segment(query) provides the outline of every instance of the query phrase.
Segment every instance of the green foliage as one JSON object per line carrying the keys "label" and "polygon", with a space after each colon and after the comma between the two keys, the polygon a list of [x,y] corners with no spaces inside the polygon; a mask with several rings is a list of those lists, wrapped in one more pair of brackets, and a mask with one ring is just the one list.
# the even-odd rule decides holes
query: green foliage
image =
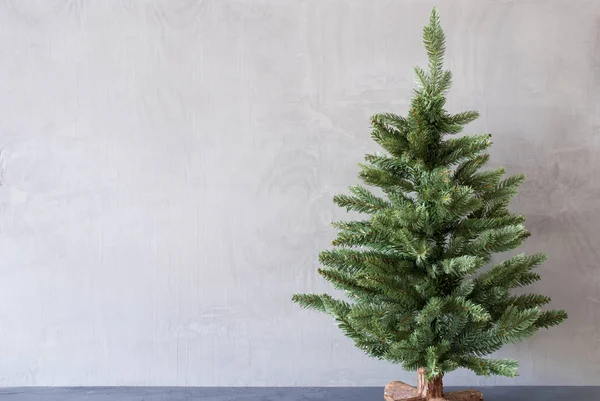
{"label": "green foliage", "polygon": [[490,134],[455,136],[479,116],[474,110],[452,115],[445,111],[445,97],[452,80],[451,72],[443,70],[445,39],[436,10],[422,33],[429,61],[427,71],[417,67],[415,73],[417,84],[407,117],[383,112],[372,117],[372,138],[382,147],[384,154],[367,154],[358,175],[366,185],[379,188],[384,195],[379,197],[363,186],[351,186],[349,194],[336,195],[333,200],[340,208],[369,215],[367,219],[333,223],[339,232],[332,244],[335,248],[321,252],[319,274],[348,296],[348,301],[337,300],[326,294],[296,294],[292,299],[301,306],[330,314],[345,334],[370,356],[398,363],[410,371],[424,366],[429,378],[463,367],[482,375],[517,376],[517,361],[484,358],[506,344],[524,340],[540,329],[560,324],[568,316],[561,310],[541,311],[550,301],[549,297],[537,294],[512,295],[510,290],[531,284],[541,278],[535,270],[546,258],[543,254],[519,254],[491,266],[483,274],[480,270],[491,263],[493,254],[515,250],[528,236],[523,217],[508,211],[508,204],[525,178],[520,174],[506,177],[504,168],[482,170],[490,158],[486,151],[491,144]]}

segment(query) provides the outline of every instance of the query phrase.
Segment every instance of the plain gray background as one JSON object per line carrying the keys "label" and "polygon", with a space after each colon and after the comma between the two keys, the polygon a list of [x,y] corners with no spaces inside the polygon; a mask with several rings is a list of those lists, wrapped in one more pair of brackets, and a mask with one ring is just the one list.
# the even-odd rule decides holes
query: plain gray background
{"label": "plain gray background", "polygon": [[[346,216],[331,203],[332,195],[357,182],[357,165],[365,153],[376,149],[369,136],[369,115],[383,111],[406,112],[412,86],[412,66],[426,63],[420,35],[434,1],[398,0],[1,0],[0,5],[0,141],[3,184],[0,193],[0,385],[192,385],[225,386],[384,385],[389,379],[413,380],[413,374],[363,356],[327,317],[301,310],[288,301],[294,291],[327,291],[331,287],[316,275],[318,251],[327,247],[334,234],[328,223]],[[565,325],[540,333],[530,341],[504,349],[500,355],[521,359],[521,376],[516,379],[480,379],[464,371],[447,375],[446,384],[557,384],[600,385],[600,240],[600,2],[594,0],[438,1],[447,40],[447,63],[456,80],[447,105],[451,112],[478,109],[482,117],[468,131],[493,133],[492,164],[529,175],[513,209],[526,215],[532,235],[524,250],[548,252],[550,259],[535,290],[553,296],[553,306],[567,309],[571,317]]]}

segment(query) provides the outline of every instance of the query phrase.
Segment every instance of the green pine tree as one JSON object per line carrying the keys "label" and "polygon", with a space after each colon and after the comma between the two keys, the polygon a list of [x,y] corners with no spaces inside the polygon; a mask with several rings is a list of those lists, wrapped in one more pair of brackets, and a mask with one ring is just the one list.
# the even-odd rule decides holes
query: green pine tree
{"label": "green pine tree", "polygon": [[372,116],[372,138],[384,149],[383,153],[367,154],[359,176],[366,185],[380,188],[381,197],[360,185],[350,187],[348,195],[335,195],[334,202],[340,207],[365,214],[365,220],[337,222],[333,224],[339,231],[333,243],[334,249],[322,251],[319,256],[322,267],[317,273],[348,295],[348,300],[336,299],[327,294],[297,294],[292,297],[296,304],[330,314],[345,334],[370,356],[401,364],[405,370],[421,370],[427,383],[441,382],[442,374],[466,367],[479,375],[517,376],[516,360],[486,358],[505,344],[524,340],[541,328],[557,325],[568,316],[563,310],[540,310],[551,298],[539,294],[512,295],[510,290],[528,285],[540,279],[534,269],[546,259],[544,254],[518,254],[481,272],[481,268],[490,264],[494,253],[510,251],[520,246],[530,234],[523,225],[525,218],[508,211],[509,202],[524,179],[524,175],[505,176],[504,168],[482,169],[490,157],[486,152],[491,143],[490,134],[455,136],[479,115],[474,110],[450,115],[444,108],[452,74],[442,68],[446,40],[435,8],[423,32],[424,43],[428,57],[428,71],[415,67],[417,87],[414,92],[407,118],[389,112]]}

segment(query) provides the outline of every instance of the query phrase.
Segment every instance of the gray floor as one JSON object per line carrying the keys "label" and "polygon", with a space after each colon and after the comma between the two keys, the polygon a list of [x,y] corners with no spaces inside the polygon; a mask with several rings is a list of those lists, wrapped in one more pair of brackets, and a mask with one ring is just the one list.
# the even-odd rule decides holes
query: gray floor
{"label": "gray floor", "polygon": [[[0,389],[0,401],[144,401],[185,401],[192,400],[215,401],[329,401],[383,401],[382,388],[369,387],[365,388],[205,388],[123,387],[64,388],[28,388],[6,388]],[[486,401],[600,401],[600,387],[489,387],[483,389]]]}

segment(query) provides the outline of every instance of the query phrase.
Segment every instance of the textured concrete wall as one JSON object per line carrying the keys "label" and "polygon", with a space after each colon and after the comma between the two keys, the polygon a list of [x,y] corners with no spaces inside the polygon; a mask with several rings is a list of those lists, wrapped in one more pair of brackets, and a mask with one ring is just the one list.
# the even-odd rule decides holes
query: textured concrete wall
{"label": "textured concrete wall", "polygon": [[[433,2],[397,0],[43,0],[0,1],[0,141],[3,182],[0,192],[0,385],[383,385],[388,379],[413,379],[396,367],[366,358],[323,316],[299,310],[288,301],[292,292],[330,289],[315,273],[317,253],[333,238],[328,222],[345,216],[331,204],[331,196],[356,182],[357,162],[375,146],[369,139],[368,117],[376,111],[405,111],[412,86],[412,65],[426,61],[419,37]],[[449,110],[478,109],[483,116],[470,129],[494,133],[493,161],[513,172],[526,172],[529,177],[514,208],[527,215],[532,235],[525,250],[549,252],[550,260],[543,269],[544,280],[534,288],[552,296],[556,307],[566,307],[572,316],[566,324],[500,353],[521,359],[521,378],[481,380],[464,371],[448,375],[447,384],[600,384],[600,175],[600,3],[594,0],[456,1],[438,2],[448,37],[448,65],[456,74]]]}

